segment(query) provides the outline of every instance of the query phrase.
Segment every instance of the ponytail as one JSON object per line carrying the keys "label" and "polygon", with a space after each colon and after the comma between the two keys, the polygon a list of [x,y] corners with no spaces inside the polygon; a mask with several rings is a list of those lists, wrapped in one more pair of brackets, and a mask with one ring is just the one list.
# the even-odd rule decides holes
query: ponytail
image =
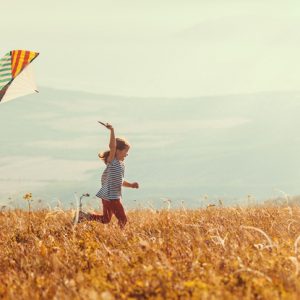
{"label": "ponytail", "polygon": [[104,152],[100,152],[98,155],[98,157],[102,160],[103,160],[105,164],[107,164],[107,160],[109,156],[110,152],[110,150]]}
{"label": "ponytail", "polygon": [[[128,147],[129,149],[130,145],[125,139],[121,138],[116,138],[116,150],[123,150]],[[106,150],[108,151],[100,152],[98,155],[99,158],[104,161],[105,164],[107,164],[107,161],[110,154],[110,150]]]}

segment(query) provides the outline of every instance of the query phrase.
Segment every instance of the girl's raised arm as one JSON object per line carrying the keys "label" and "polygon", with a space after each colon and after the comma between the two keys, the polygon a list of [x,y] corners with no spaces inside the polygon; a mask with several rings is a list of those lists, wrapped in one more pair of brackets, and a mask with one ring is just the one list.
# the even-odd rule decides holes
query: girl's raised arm
{"label": "girl's raised arm", "polygon": [[114,131],[114,129],[111,124],[107,124],[106,126],[110,131],[110,140],[109,144],[110,152],[109,156],[107,160],[107,163],[109,163],[114,159],[116,151],[116,141]]}

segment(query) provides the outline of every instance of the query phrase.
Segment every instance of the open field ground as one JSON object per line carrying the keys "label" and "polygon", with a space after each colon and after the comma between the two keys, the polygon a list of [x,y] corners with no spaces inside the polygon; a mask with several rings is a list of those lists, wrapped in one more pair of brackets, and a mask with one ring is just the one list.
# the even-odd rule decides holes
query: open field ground
{"label": "open field ground", "polygon": [[0,298],[13,299],[195,299],[299,299],[300,289],[300,207],[267,207],[237,208],[212,207],[199,210],[134,210],[127,213],[129,221],[124,230],[119,230],[115,218],[109,226],[90,221],[81,223],[74,227],[71,222],[73,213],[69,211],[52,211],[42,210],[29,213],[21,210],[1,211],[0,216]]}

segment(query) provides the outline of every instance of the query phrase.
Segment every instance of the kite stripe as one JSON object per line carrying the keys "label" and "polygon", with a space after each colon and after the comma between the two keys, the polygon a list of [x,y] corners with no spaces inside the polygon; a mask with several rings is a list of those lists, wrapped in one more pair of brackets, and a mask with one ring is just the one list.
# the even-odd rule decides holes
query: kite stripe
{"label": "kite stripe", "polygon": [[29,60],[30,63],[38,54],[36,52],[32,52],[31,50],[30,55],[28,60]]}
{"label": "kite stripe", "polygon": [[7,86],[9,84],[11,80],[7,80],[2,82],[0,80],[0,93],[1,91],[1,90]]}
{"label": "kite stripe", "polygon": [[1,101],[3,98],[3,97],[5,94],[9,86],[9,84],[4,85],[2,88],[1,86],[0,95],[0,103]]}
{"label": "kite stripe", "polygon": [[7,67],[11,67],[11,58],[10,53],[7,53],[4,57],[0,59],[0,66],[1,68],[4,67],[2,68]]}
{"label": "kite stripe", "polygon": [[3,74],[5,75],[0,75],[0,79],[2,80],[6,78],[11,78],[11,74]]}
{"label": "kite stripe", "polygon": [[11,51],[11,64],[13,69],[13,66],[15,66],[15,64],[17,56],[17,51]]}
{"label": "kite stripe", "polygon": [[5,74],[0,74],[0,79],[2,79],[4,77],[10,77],[11,79],[11,73],[3,73]]}
{"label": "kite stripe", "polygon": [[5,93],[5,91],[3,94],[3,88],[4,88],[6,92],[6,87],[8,83],[12,80],[11,67],[11,52],[9,52],[5,54],[5,55],[0,61],[0,65],[1,69],[0,74],[0,97],[2,98]]}
{"label": "kite stripe", "polygon": [[28,63],[28,59],[29,57],[30,51],[22,51],[20,61],[19,59],[18,66],[16,71],[16,75],[15,73],[14,77],[18,75],[25,67],[25,65],[26,67]]}
{"label": "kite stripe", "polygon": [[10,80],[12,79],[11,75],[7,75],[5,76],[0,76],[0,81],[4,81],[5,79],[5,81]]}
{"label": "kite stripe", "polygon": [[11,70],[10,66],[9,68],[4,68],[0,70],[0,74],[4,72],[5,71],[11,71]]}
{"label": "kite stripe", "polygon": [[13,59],[12,66],[13,69],[12,74],[13,78],[14,78],[39,54],[37,53],[32,51],[18,50],[14,50],[16,51],[12,51],[12,55]]}
{"label": "kite stripe", "polygon": [[14,79],[16,72],[20,58],[21,54],[22,51],[20,50],[16,50],[18,51],[12,51],[13,53],[13,59],[14,57],[12,66],[13,70],[12,68],[12,75]]}

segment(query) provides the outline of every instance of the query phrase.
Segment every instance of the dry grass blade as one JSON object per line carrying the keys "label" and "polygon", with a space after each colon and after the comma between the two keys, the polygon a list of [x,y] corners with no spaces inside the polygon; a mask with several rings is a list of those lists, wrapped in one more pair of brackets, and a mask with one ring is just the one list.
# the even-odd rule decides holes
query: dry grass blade
{"label": "dry grass blade", "polygon": [[268,242],[268,246],[267,244],[266,247],[278,247],[274,244],[273,243],[271,239],[264,231],[259,228],[252,226],[247,226],[241,225],[243,226],[239,226],[241,227],[239,228],[246,229],[254,230],[260,233],[265,237]]}
{"label": "dry grass blade", "polygon": [[260,276],[264,278],[271,283],[273,283],[272,279],[270,277],[259,271],[251,269],[252,268],[244,268],[240,269],[234,272],[234,274],[235,274],[243,272],[248,272],[253,274],[256,275]]}
{"label": "dry grass blade", "polygon": [[296,239],[294,245],[294,249],[296,256],[298,252],[298,244],[300,240],[300,234]]}

